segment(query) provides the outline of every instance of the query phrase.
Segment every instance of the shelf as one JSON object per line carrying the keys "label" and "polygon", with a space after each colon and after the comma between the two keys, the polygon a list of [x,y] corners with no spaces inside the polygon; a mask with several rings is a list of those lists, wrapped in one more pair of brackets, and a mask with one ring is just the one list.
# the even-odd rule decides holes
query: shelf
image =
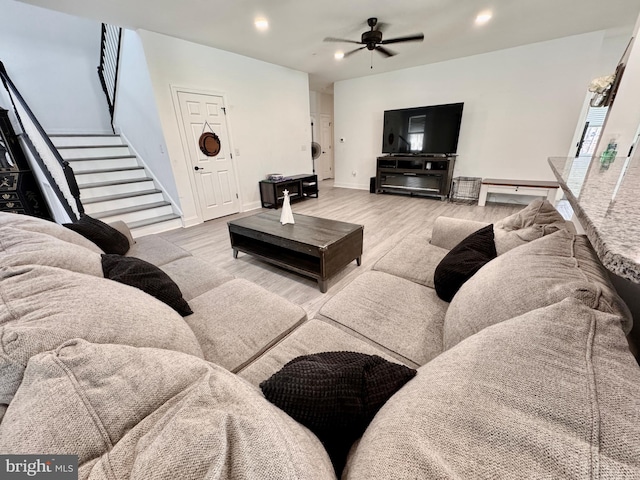
{"label": "shelf", "polygon": [[278,266],[284,267],[302,274],[315,278],[319,278],[321,271],[321,265],[320,258],[293,251],[289,249],[254,239],[249,239],[237,234],[232,234],[232,247],[240,251],[253,255]]}
{"label": "shelf", "polygon": [[259,182],[261,204],[263,208],[279,208],[282,204],[284,199],[283,190],[288,189],[290,200],[300,200],[311,196],[318,197],[317,180],[317,175],[304,175],[299,175],[289,176],[282,180],[277,181],[269,180],[263,180]]}
{"label": "shelf", "polygon": [[455,161],[455,157],[429,157],[405,155],[407,156],[394,156],[394,158],[382,157],[377,158],[376,179],[376,193],[393,193],[412,192],[431,196],[436,195],[443,199],[447,198],[450,191]]}
{"label": "shelf", "polygon": [[439,193],[440,190],[435,188],[415,187],[402,186],[386,184],[383,184],[382,187],[385,188],[399,189],[406,190],[427,191],[432,192]]}
{"label": "shelf", "polygon": [[[290,199],[294,198],[299,196],[299,194],[297,193],[290,193],[289,195]],[[280,200],[284,200],[284,196],[280,196],[276,198],[280,201]]]}

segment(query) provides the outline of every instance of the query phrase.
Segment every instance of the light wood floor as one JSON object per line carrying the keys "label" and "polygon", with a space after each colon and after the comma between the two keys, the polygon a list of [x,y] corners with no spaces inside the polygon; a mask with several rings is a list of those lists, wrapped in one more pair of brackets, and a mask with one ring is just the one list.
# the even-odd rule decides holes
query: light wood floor
{"label": "light wood floor", "polygon": [[319,198],[292,203],[293,213],[310,215],[364,225],[364,235],[362,264],[359,268],[354,261],[335,277],[329,280],[327,293],[323,294],[319,291],[316,281],[271,265],[240,252],[237,259],[233,259],[226,221],[266,211],[262,209],[250,211],[206,222],[193,227],[162,233],[163,237],[192,253],[196,257],[203,258],[239,278],[243,278],[274,292],[303,307],[311,319],[327,300],[364,271],[369,270],[375,263],[408,234],[413,233],[429,232],[436,217],[447,216],[491,222],[498,220],[523,208],[517,205],[488,204],[484,207],[456,204],[436,199],[413,197],[401,195],[371,194],[367,191],[339,188],[334,188],[332,180],[320,182]]}

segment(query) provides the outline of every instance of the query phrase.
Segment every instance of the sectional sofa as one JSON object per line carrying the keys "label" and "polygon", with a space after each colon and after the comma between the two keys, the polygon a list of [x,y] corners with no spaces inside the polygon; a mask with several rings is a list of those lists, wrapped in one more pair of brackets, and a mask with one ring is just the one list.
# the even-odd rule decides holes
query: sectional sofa
{"label": "sectional sofa", "polygon": [[[121,478],[328,479],[337,477],[330,460],[317,436],[264,398],[258,385],[297,356],[329,351],[351,351],[374,355],[417,369],[417,375],[388,400],[350,451],[342,479],[491,478],[640,478],[640,370],[625,340],[632,326],[631,314],[616,293],[585,236],[577,235],[546,202],[538,202],[494,225],[497,256],[465,282],[449,304],[439,298],[433,287],[434,269],[456,244],[486,224],[443,217],[436,219],[433,232],[410,235],[326,303],[312,320],[303,309],[245,280],[238,279],[156,235],[132,239],[127,254],[158,266],[176,282],[194,313],[184,318],[164,303],[135,288],[103,278],[100,247],[63,226],[25,216],[0,213],[0,454],[78,454],[80,478]],[[126,225],[113,225],[127,235]]]}

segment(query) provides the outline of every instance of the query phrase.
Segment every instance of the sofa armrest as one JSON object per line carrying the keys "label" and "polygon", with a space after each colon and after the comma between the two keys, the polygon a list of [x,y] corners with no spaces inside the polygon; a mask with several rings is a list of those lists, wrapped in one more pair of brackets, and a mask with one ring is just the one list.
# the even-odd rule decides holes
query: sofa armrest
{"label": "sofa armrest", "polygon": [[136,242],[133,237],[129,228],[126,223],[120,220],[118,220],[113,222],[109,222],[109,225],[127,237],[130,246],[134,245]]}
{"label": "sofa armrest", "polygon": [[490,224],[490,223],[441,216],[435,219],[431,239],[431,244],[443,248],[450,250],[454,247],[470,234]]}

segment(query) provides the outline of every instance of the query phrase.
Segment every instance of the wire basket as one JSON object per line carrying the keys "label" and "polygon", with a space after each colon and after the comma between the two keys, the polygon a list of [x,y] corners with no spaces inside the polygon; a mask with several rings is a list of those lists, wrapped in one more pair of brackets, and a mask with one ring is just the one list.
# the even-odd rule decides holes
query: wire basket
{"label": "wire basket", "polygon": [[450,196],[450,200],[455,203],[472,204],[477,203],[479,197],[482,180],[480,177],[455,177],[452,181],[452,186]]}

